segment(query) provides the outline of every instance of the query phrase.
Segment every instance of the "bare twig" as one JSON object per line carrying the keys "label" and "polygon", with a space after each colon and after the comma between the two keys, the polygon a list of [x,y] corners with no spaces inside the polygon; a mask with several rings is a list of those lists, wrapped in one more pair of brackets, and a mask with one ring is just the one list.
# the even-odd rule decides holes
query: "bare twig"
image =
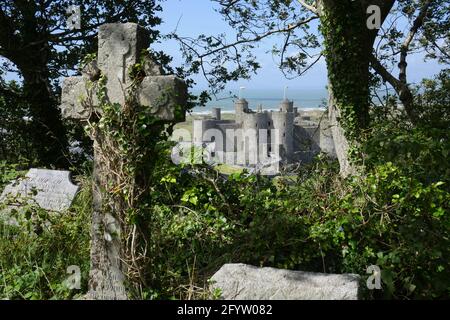
{"label": "bare twig", "polygon": [[419,14],[415,20],[411,29],[401,47],[401,52],[399,66],[400,71],[399,76],[399,80],[406,85],[407,81],[407,77],[406,73],[407,65],[406,60],[408,53],[409,48],[412,42],[420,27],[422,27],[429,8],[433,0],[427,0],[423,5]]}
{"label": "bare twig", "polygon": [[419,29],[422,27],[430,6],[433,0],[427,0],[423,5],[419,14],[416,18],[408,34],[401,47],[400,54],[400,61],[398,65],[400,71],[398,79],[383,66],[375,55],[371,54],[369,58],[371,65],[376,72],[381,76],[383,80],[391,84],[398,94],[408,116],[413,123],[417,122],[417,117],[413,104],[413,96],[407,82],[407,72],[406,74],[407,66],[406,59],[412,42]]}
{"label": "bare twig", "polygon": [[199,59],[202,59],[206,57],[214,54],[218,52],[226,50],[230,48],[238,46],[238,45],[252,43],[260,41],[266,38],[275,34],[288,32],[319,18],[318,16],[314,16],[307,19],[300,21],[285,28],[273,30],[267,32],[249,39],[241,39],[229,44],[224,45],[221,47],[201,54],[197,51],[191,46],[187,44],[187,38],[184,38],[172,33],[171,36],[178,41],[190,49],[196,54]]}

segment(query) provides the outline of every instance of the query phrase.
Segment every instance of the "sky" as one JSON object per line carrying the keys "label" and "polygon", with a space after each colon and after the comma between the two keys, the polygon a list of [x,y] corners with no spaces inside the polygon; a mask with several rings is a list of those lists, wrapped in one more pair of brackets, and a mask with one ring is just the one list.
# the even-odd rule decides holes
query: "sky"
{"label": "sky", "polygon": [[[324,92],[327,81],[325,60],[322,58],[315,66],[302,76],[293,80],[287,80],[278,68],[271,54],[265,52],[271,49],[274,43],[279,43],[283,39],[274,37],[261,42],[255,52],[259,63],[262,67],[258,71],[250,80],[243,80],[227,85],[226,92],[230,91],[237,95],[240,87],[245,86],[247,91],[255,90],[271,92],[279,92],[281,98],[285,86],[289,86],[289,92],[305,93],[312,94]],[[158,27],[162,34],[167,34],[177,29],[179,36],[188,36],[194,38],[201,34],[212,35],[226,32],[231,40],[235,34],[233,30],[227,23],[220,14],[213,10],[218,5],[209,0],[168,0],[160,2],[164,10],[158,14],[164,22]],[[424,78],[429,78],[438,73],[443,67],[435,62],[423,62],[423,56],[417,54],[408,56],[408,82],[413,83],[418,83]],[[163,50],[174,58],[172,65],[176,67],[182,63],[182,57],[178,45],[175,40],[164,40],[151,46],[156,50]],[[207,81],[199,75],[193,78],[198,83],[194,88],[196,92],[207,89]],[[17,75],[9,75],[8,80],[17,79]]]}
{"label": "sky", "polygon": [[[217,4],[209,0],[168,0],[162,3],[163,11],[160,15],[163,21],[159,28],[162,33],[168,33],[177,29],[177,33],[181,36],[195,37],[203,33],[207,35],[214,35],[226,32],[229,39],[233,39],[235,32],[227,23],[220,14],[213,10],[217,8]],[[292,80],[287,80],[278,68],[271,54],[265,51],[272,49],[273,44],[281,40],[281,38],[274,38],[269,40],[265,40],[259,44],[259,48],[256,49],[256,56],[261,67],[256,75],[254,75],[250,81],[243,80],[236,83],[229,83],[227,90],[237,91],[240,86],[244,86],[249,90],[255,89],[264,90],[279,90],[281,95],[285,86],[289,86],[290,90],[300,89],[309,90],[321,90],[325,88],[327,80],[325,62],[323,59],[303,77]],[[174,64],[181,63],[182,59],[176,41],[167,41],[165,40],[163,44],[159,44],[153,47],[163,49],[169,54],[174,57]],[[194,78],[198,83],[197,87],[199,90],[207,88],[207,82],[200,76]]]}
{"label": "sky", "polygon": [[[160,29],[162,33],[169,33],[176,29],[180,36],[195,37],[203,33],[207,35],[213,35],[225,32],[233,38],[234,32],[223,19],[221,15],[213,10],[216,4],[208,0],[168,0],[162,3],[163,11],[160,15],[163,21]],[[281,39],[274,38],[260,44],[257,53],[258,62],[263,66],[249,81],[241,81],[229,84],[227,90],[237,91],[240,86],[244,86],[248,89],[275,90],[282,92],[284,86],[289,86],[289,90],[300,90],[304,91],[317,90],[323,90],[327,84],[325,59],[323,59],[305,74],[293,80],[287,80],[277,67],[271,54],[264,53],[271,48],[273,43]],[[431,77],[441,70],[442,66],[434,62],[423,62],[423,55],[413,55],[408,57],[408,81],[416,84],[426,77]],[[182,62],[181,54],[175,41],[164,40],[164,43],[154,45],[154,49],[161,49],[174,57],[174,66]],[[206,89],[207,85],[205,80],[201,76],[194,78],[198,84],[196,89],[201,90]]]}

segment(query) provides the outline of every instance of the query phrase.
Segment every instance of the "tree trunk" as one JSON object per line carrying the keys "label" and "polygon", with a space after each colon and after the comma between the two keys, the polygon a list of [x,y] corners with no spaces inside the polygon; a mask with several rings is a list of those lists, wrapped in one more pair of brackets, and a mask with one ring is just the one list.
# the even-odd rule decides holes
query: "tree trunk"
{"label": "tree trunk", "polygon": [[37,165],[52,166],[59,168],[63,168],[67,167],[68,161],[65,153],[68,149],[68,144],[66,135],[66,131],[62,123],[60,111],[58,108],[58,103],[55,98],[48,83],[48,73],[46,64],[38,59],[30,58],[30,64],[24,65],[19,65],[23,78],[23,88],[25,100],[28,101],[31,120],[30,131],[32,133],[31,138],[33,147],[36,153],[37,159],[31,159],[29,160],[37,160]]}
{"label": "tree trunk", "polygon": [[[68,145],[65,128],[62,122],[57,100],[50,84],[51,74],[49,67],[49,60],[53,50],[48,43],[50,35],[38,12],[38,3],[34,1],[14,1],[13,8],[20,17],[20,23],[15,21],[0,10],[0,20],[2,24],[0,35],[0,44],[3,56],[15,64],[23,78],[23,99],[29,110],[29,134],[33,151],[28,156],[33,165],[46,166],[55,166],[59,168],[67,167],[68,162],[65,154],[68,149]],[[19,24],[14,27],[14,23]]]}
{"label": "tree trunk", "polygon": [[330,127],[334,142],[336,155],[339,162],[340,168],[340,174],[345,177],[356,174],[356,169],[351,163],[349,157],[349,149],[350,147],[349,142],[345,135],[344,130],[339,123],[340,113],[336,100],[335,100],[332,88],[329,86],[328,95],[329,93],[328,102],[328,114]]}
{"label": "tree trunk", "polygon": [[[369,69],[370,57],[377,32],[373,30],[369,30],[367,26],[367,1],[339,0],[319,0],[318,5],[321,22],[321,31],[324,38],[326,60],[329,80],[329,118],[337,155],[340,165],[340,173],[343,177],[358,173],[358,158],[350,158],[351,149],[357,149],[363,139],[363,132],[369,125],[369,111],[370,93],[369,82],[370,74]],[[382,2],[375,0],[381,6],[383,22],[394,2],[390,0]]]}

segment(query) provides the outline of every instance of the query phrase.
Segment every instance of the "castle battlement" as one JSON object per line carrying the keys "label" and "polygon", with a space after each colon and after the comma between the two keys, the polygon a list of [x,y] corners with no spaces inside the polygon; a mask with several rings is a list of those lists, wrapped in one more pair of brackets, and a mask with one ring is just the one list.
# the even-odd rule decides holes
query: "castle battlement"
{"label": "castle battlement", "polygon": [[[281,163],[287,164],[303,159],[297,155],[302,149],[300,140],[311,140],[308,144],[320,146],[322,134],[317,134],[310,129],[306,130],[300,127],[296,120],[299,115],[298,108],[294,108],[294,102],[284,98],[280,103],[278,110],[263,110],[262,105],[257,106],[256,111],[251,109],[247,100],[242,98],[235,101],[234,107],[235,111],[235,120],[222,120],[221,108],[213,108],[209,119],[193,120],[193,142],[198,145],[208,146],[212,157],[218,157],[218,162],[225,162],[225,159],[239,159],[239,165],[250,166],[266,162],[268,158],[279,159]],[[329,139],[323,142],[329,150],[330,143]],[[320,147],[310,149],[315,153],[320,152]]]}

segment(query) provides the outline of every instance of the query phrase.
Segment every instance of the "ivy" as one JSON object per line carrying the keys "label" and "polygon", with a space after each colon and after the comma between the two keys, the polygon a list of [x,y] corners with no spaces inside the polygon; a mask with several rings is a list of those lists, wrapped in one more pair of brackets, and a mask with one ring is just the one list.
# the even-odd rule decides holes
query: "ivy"
{"label": "ivy", "polygon": [[171,91],[164,92],[160,102],[156,101],[151,107],[139,105],[136,94],[140,85],[145,76],[146,52],[143,52],[140,62],[129,68],[129,75],[132,82],[127,90],[124,105],[109,102],[107,94],[107,84],[108,80],[105,75],[101,75],[95,86],[89,86],[95,90],[99,104],[95,109],[98,114],[97,121],[89,123],[87,127],[89,133],[97,143],[96,161],[100,162],[105,171],[98,173],[105,182],[102,189],[103,212],[111,214],[121,223],[121,241],[124,247],[124,251],[121,258],[126,262],[129,291],[136,297],[142,298],[139,288],[151,278],[149,258],[148,238],[150,226],[150,201],[151,184],[148,180],[149,173],[153,170],[160,153],[161,143],[167,140],[171,133],[173,125],[167,125],[155,115],[154,109],[165,102],[166,97],[175,94]]}
{"label": "ivy", "polygon": [[320,31],[324,37],[325,52],[330,84],[340,115],[339,123],[344,130],[347,139],[353,142],[361,142],[362,132],[368,125],[369,87],[369,65],[367,59],[367,34],[360,31],[365,29],[365,17],[358,3],[350,0],[334,1],[330,4],[325,0],[323,13],[321,15]]}

